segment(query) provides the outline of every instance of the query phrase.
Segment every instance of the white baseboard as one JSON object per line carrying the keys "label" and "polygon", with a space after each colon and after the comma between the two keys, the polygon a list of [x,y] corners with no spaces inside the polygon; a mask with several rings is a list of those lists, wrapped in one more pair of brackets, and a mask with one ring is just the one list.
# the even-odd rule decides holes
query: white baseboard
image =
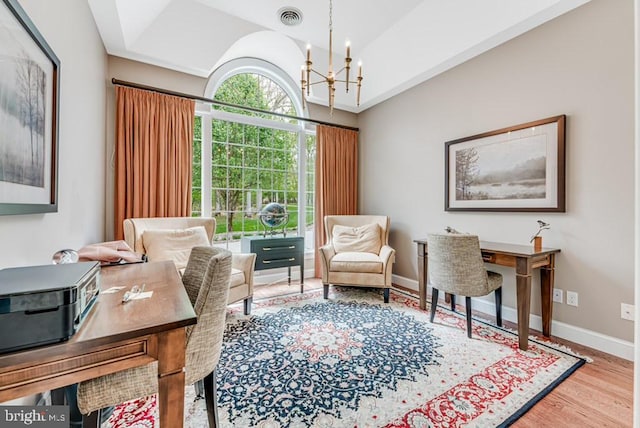
{"label": "white baseboard", "polygon": [[[634,361],[634,343],[565,323],[557,321],[552,321],[552,335],[564,339],[631,361]],[[495,303],[486,300],[473,298],[473,309],[488,314],[495,314]],[[418,291],[418,281],[410,279],[394,274],[392,278],[393,283],[411,290]],[[502,305],[502,319],[517,323],[517,309]],[[530,319],[530,328],[542,331],[542,320],[540,316],[531,314]],[[459,304],[464,305],[464,299],[460,299]],[[428,287],[428,295],[430,295],[430,287]]]}

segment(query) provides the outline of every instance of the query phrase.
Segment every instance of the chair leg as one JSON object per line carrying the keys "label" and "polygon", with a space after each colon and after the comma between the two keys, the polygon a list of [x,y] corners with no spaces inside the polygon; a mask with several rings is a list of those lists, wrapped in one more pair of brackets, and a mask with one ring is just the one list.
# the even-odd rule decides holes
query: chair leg
{"label": "chair leg", "polygon": [[472,338],[472,316],[471,301],[471,297],[465,297],[466,311],[467,330],[467,334],[468,338]]}
{"label": "chair leg", "polygon": [[78,407],[77,400],[77,391],[78,385],[76,384],[65,386],[64,390],[70,413],[69,418],[70,419],[69,424],[70,428],[83,428],[83,416]]}
{"label": "chair leg", "polygon": [[50,391],[50,395],[51,405],[64,405],[66,404],[65,399],[65,389],[64,387],[62,388],[58,388]]}
{"label": "chair leg", "polygon": [[384,303],[389,303],[390,290],[389,288],[385,288],[384,291]]}
{"label": "chair leg", "polygon": [[499,288],[498,288],[494,291],[495,295],[496,315],[496,322],[499,327],[502,327],[501,305],[502,299],[502,291],[501,287]]}
{"label": "chair leg", "polygon": [[112,412],[107,415],[103,415],[102,409],[91,413],[87,415],[83,415],[82,421],[83,425],[83,428],[101,428],[101,422],[107,420]]}
{"label": "chair leg", "polygon": [[329,289],[329,284],[323,284],[324,289],[323,293],[324,295],[324,299],[328,299]]}
{"label": "chair leg", "polygon": [[252,301],[252,297],[247,297],[249,298],[244,299],[244,314],[246,315],[250,315],[251,311]]}
{"label": "chair leg", "polygon": [[451,311],[455,312],[456,310],[456,298],[454,294],[450,294],[450,299]]}
{"label": "chair leg", "polygon": [[207,411],[208,420],[209,424],[209,428],[217,428],[219,425],[218,413],[217,408],[217,399],[216,376],[216,371],[214,368],[214,371],[207,375],[204,379],[205,399]]}
{"label": "chair leg", "polygon": [[436,311],[436,309],[438,298],[439,290],[435,288],[432,288],[432,299],[430,311],[430,322],[433,323]]}
{"label": "chair leg", "polygon": [[199,380],[194,383],[194,388],[196,395],[195,400],[203,399],[204,397],[204,384],[203,380]]}

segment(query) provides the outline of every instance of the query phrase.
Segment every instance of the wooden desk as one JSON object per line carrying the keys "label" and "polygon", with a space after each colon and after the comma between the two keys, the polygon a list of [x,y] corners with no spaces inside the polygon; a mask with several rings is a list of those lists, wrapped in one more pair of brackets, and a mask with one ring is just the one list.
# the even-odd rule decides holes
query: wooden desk
{"label": "wooden desk", "polygon": [[[185,327],[196,323],[196,315],[173,262],[155,262],[101,268],[102,291],[114,286],[128,287],[114,294],[100,294],[95,306],[79,330],[69,341],[23,351],[0,355],[0,402],[61,387],[125,369],[145,365],[157,359],[158,367],[160,427],[183,427],[184,406],[175,404],[184,402],[185,378],[184,370],[186,338]],[[146,283],[145,291],[153,291],[152,298],[121,303],[123,293],[133,285]]]}
{"label": "wooden desk", "polygon": [[[541,299],[543,335],[550,337],[553,303],[552,296],[553,292],[555,263],[555,254],[560,252],[561,249],[543,248],[539,251],[535,251],[533,245],[519,245],[503,243],[480,241],[483,260],[488,263],[515,268],[516,274],[519,348],[526,351],[528,345],[531,285],[532,273],[533,269],[540,268],[541,284]],[[427,243],[426,239],[413,240],[417,243],[418,255],[420,309],[426,309],[426,299],[428,272]]]}

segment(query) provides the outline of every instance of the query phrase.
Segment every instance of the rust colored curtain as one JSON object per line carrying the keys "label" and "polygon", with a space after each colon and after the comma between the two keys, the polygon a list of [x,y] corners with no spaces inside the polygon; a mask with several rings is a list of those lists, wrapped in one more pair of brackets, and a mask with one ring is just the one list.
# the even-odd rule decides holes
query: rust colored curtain
{"label": "rust colored curtain", "polygon": [[320,260],[317,249],[326,243],[325,235],[324,220],[325,215],[357,215],[358,191],[357,177],[358,173],[358,132],[329,126],[318,125],[316,129],[316,149],[315,220],[315,277],[321,276]]}
{"label": "rust colored curtain", "polygon": [[115,191],[115,240],[123,239],[123,220],[127,218],[154,217],[191,216],[191,188],[193,127],[195,111],[195,101],[143,90],[117,86],[116,91]]}

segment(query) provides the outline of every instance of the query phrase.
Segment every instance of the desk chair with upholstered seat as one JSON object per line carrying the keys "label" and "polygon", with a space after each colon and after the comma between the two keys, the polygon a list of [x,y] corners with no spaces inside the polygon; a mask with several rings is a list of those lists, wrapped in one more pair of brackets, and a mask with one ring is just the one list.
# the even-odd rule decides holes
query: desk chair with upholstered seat
{"label": "desk chair with upholstered seat", "polygon": [[[149,261],[166,260],[172,260],[182,274],[191,248],[196,245],[212,245],[216,227],[216,219],[209,217],[158,217],[156,218],[135,218],[125,219],[123,223],[125,241],[135,251],[147,255]],[[228,305],[244,299],[244,313],[248,315],[251,310],[253,291],[253,279],[256,254],[243,254],[235,253],[232,257],[232,267]],[[204,227],[204,232],[195,230]]]}
{"label": "desk chair with upholstered seat", "polygon": [[[186,290],[197,316],[197,324],[186,328],[185,384],[189,385],[204,379],[205,398],[210,428],[218,427],[215,383],[215,371],[221,352],[226,314],[226,306],[229,290],[228,286],[231,269],[231,252],[215,247],[195,247],[192,251],[182,279]],[[158,392],[157,361],[145,366],[129,369],[86,381],[77,385],[77,410],[70,396],[71,415],[78,411],[84,415],[131,400],[148,396]],[[184,403],[175,403],[175,405],[184,405]]]}
{"label": "desk chair with upholstered seat", "polygon": [[390,222],[389,216],[363,215],[341,215],[337,216],[325,216],[326,245],[319,249],[322,271],[322,280],[324,288],[324,299],[328,298],[329,284],[341,285],[382,288],[384,292],[384,302],[389,303],[389,292],[391,285],[392,266],[395,260],[395,250],[388,245]]}
{"label": "desk chair with upholstered seat", "polygon": [[455,310],[455,295],[465,296],[467,324],[467,335],[471,339],[471,324],[472,320],[471,307],[471,297],[480,297],[495,291],[496,313],[497,326],[502,326],[501,309],[501,288],[503,279],[501,274],[486,270],[482,257],[478,236],[465,234],[451,233],[444,234],[428,234],[427,243],[429,275],[432,286],[432,297],[430,317],[430,321],[434,322],[439,291],[443,291],[452,295],[452,310]]}

